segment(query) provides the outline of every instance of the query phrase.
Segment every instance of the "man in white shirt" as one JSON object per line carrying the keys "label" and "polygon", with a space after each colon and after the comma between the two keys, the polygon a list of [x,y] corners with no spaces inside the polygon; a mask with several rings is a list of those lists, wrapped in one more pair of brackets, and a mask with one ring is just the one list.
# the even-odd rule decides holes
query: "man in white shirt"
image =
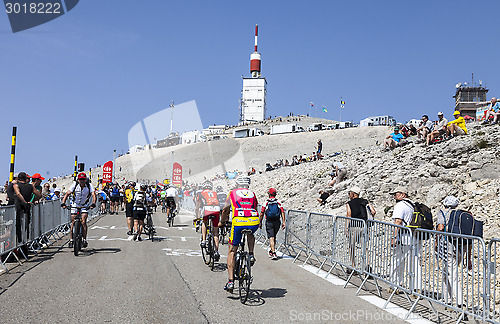
{"label": "man in white shirt", "polygon": [[423,142],[427,137],[427,136],[431,131],[433,127],[433,122],[429,120],[427,115],[423,115],[422,117],[422,121],[421,128],[420,126],[417,130],[417,136],[420,141],[420,138]]}
{"label": "man in white shirt", "polygon": [[444,116],[443,112],[439,112],[438,115],[438,119],[437,123],[434,127],[433,131],[429,134],[427,136],[426,141],[426,145],[427,145],[431,144],[434,139],[435,138],[444,135],[446,132],[446,127],[448,123],[448,121]]}
{"label": "man in white shirt", "polygon": [[[407,289],[420,290],[422,282],[422,272],[420,264],[421,254],[421,241],[414,238],[409,228],[405,228],[395,227],[391,242],[391,246],[394,250],[391,274],[391,281]],[[395,225],[402,226],[409,226],[414,212],[413,204],[408,198],[408,190],[401,186],[394,189],[391,193],[396,201],[392,218]],[[413,248],[414,266],[414,277],[413,284],[405,275],[409,277],[412,253]]]}

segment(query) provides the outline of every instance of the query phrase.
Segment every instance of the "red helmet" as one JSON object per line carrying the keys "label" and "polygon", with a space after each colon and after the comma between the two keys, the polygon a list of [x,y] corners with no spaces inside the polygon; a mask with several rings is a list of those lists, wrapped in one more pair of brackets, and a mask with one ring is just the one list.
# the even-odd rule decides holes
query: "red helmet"
{"label": "red helmet", "polygon": [[87,177],[85,173],[83,172],[82,172],[78,174],[78,179],[87,179]]}
{"label": "red helmet", "polygon": [[274,188],[270,188],[268,191],[269,195],[274,196],[276,196],[276,189]]}

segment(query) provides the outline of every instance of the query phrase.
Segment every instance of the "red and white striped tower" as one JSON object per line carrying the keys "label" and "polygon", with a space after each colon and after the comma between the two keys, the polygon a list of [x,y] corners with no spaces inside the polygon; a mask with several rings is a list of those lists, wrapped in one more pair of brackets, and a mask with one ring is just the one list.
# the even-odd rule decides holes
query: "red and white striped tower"
{"label": "red and white striped tower", "polygon": [[255,50],[250,56],[250,73],[251,71],[252,78],[260,78],[261,74],[261,54],[257,52],[258,29],[258,24],[255,27]]}

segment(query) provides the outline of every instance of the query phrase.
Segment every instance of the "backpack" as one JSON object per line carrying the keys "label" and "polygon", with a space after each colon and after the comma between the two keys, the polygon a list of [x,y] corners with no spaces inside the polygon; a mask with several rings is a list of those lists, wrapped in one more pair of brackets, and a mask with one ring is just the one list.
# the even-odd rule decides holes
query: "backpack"
{"label": "backpack", "polygon": [[361,219],[366,220],[364,221],[370,220],[374,220],[374,217],[369,207],[369,203],[368,200],[365,199],[360,203],[361,207],[360,211],[361,215]]}
{"label": "backpack", "polygon": [[281,213],[281,209],[277,200],[276,199],[274,200],[268,200],[268,201],[265,212],[267,221],[268,220],[279,220]]}
{"label": "backpack", "polygon": [[[87,205],[90,200],[91,196],[90,182],[89,179],[87,179],[85,185],[88,189],[88,193],[89,192],[85,201],[83,204],[83,205]],[[75,187],[72,192],[73,200],[77,199],[76,198],[75,192],[77,187],[80,184],[76,183]]]}
{"label": "backpack", "polygon": [[408,200],[403,200],[412,206],[414,211],[410,223],[405,226],[413,229],[422,228],[420,229],[433,230],[434,228],[432,214],[430,208],[423,204],[417,202],[413,203]]}
{"label": "backpack", "polygon": [[113,188],[112,191],[112,196],[115,197],[119,197],[120,193],[119,192],[119,188]]}
{"label": "backpack", "polygon": [[[472,215],[469,211],[459,210],[452,210],[448,221],[446,225],[446,232],[451,233],[472,236],[477,236],[482,238],[483,234],[483,222],[474,219]],[[454,244],[460,246],[463,244],[461,243],[470,244],[472,239],[460,239],[449,237],[450,241]]]}

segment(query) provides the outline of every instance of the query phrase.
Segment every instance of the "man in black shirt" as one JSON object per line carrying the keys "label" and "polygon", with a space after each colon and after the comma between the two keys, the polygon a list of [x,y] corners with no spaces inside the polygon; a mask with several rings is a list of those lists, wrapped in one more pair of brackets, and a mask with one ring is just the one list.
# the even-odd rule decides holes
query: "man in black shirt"
{"label": "man in black shirt", "polygon": [[[361,191],[359,187],[354,186],[349,189],[348,193],[350,200],[346,205],[347,213],[347,217],[353,218],[366,221],[368,220],[368,211],[371,215],[372,219],[376,212],[373,206],[365,199],[359,197]],[[350,221],[348,226],[350,253],[351,260],[353,268],[356,268],[355,255],[356,246],[359,242],[363,235],[363,229],[362,222],[358,221]]]}
{"label": "man in black shirt", "polygon": [[21,223],[23,217],[25,222],[25,227],[26,241],[30,240],[29,239],[29,227],[31,215],[31,205],[30,203],[33,193],[36,199],[40,199],[41,195],[40,191],[37,190],[33,184],[27,183],[28,181],[27,174],[24,172],[20,172],[18,176],[18,180],[13,186],[15,194],[16,216],[16,228],[17,242],[20,243],[23,241]]}

